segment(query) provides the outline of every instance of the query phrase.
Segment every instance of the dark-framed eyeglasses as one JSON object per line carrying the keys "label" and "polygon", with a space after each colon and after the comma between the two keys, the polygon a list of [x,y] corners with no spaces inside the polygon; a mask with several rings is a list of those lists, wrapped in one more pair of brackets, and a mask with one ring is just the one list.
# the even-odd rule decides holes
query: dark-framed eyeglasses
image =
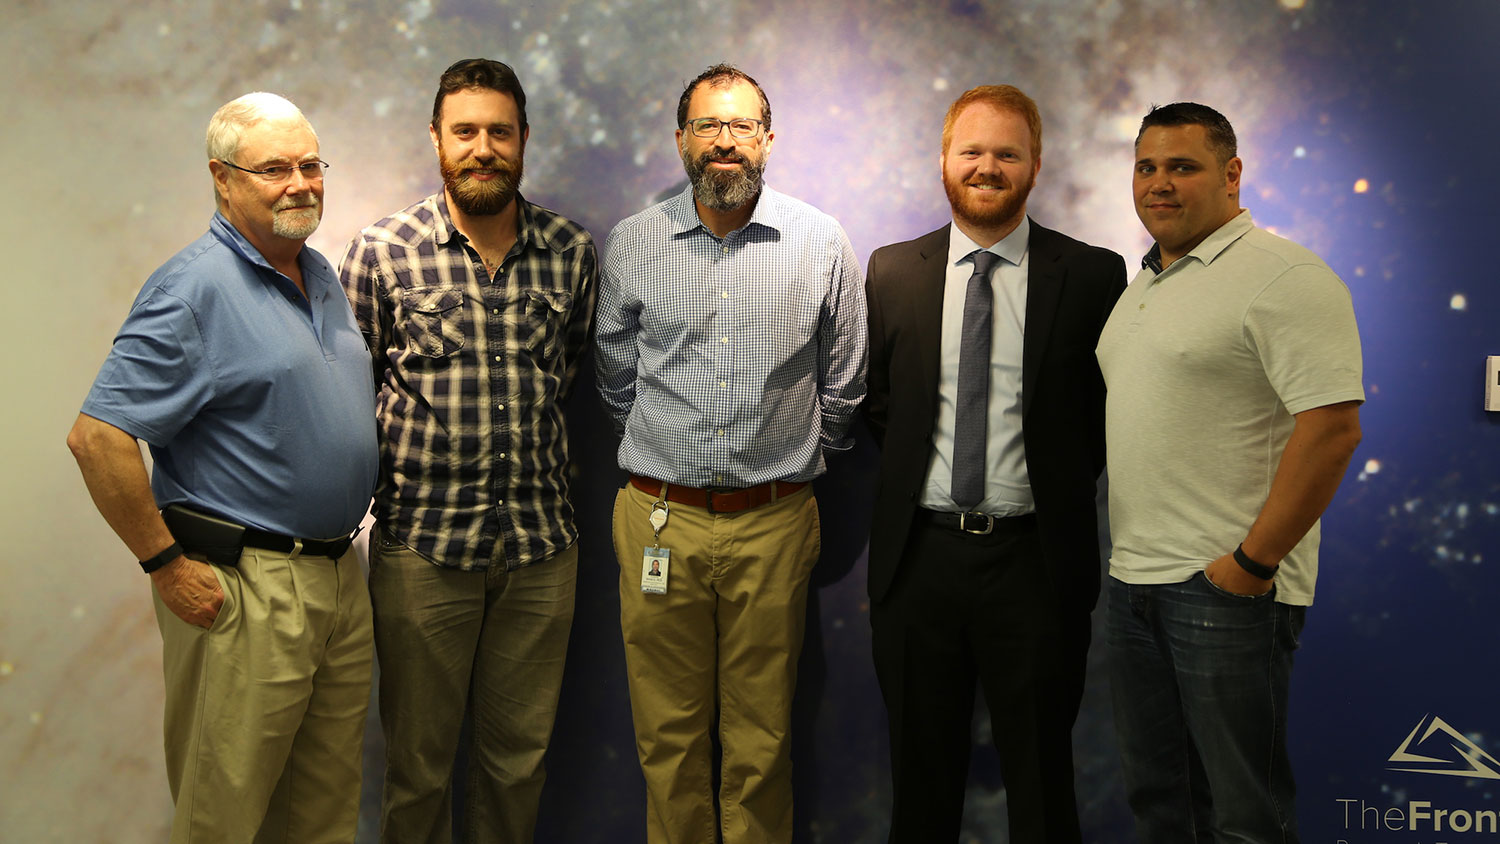
{"label": "dark-framed eyeglasses", "polygon": [[217,159],[222,163],[234,169],[261,177],[265,181],[271,183],[280,183],[289,180],[293,172],[300,172],[306,181],[321,181],[324,177],[325,172],[330,166],[326,161],[318,160],[309,161],[294,165],[278,165],[259,170],[251,169],[240,166],[226,159]]}
{"label": "dark-framed eyeglasses", "polygon": [[714,118],[700,118],[687,121],[687,126],[694,136],[701,138],[717,138],[724,127],[728,126],[731,136],[741,139],[747,139],[757,136],[763,124],[761,120],[746,118],[738,118],[728,121],[724,121]]}

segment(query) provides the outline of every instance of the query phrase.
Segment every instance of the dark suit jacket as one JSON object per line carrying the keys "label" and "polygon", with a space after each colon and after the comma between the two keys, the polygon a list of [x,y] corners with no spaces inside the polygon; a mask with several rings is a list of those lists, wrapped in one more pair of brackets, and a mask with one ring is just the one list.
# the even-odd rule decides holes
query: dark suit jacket
{"label": "dark suit jacket", "polygon": [[[1117,253],[1080,242],[1032,222],[1022,368],[1024,448],[1045,557],[1052,579],[1067,607],[1089,612],[1097,599],[1100,577],[1095,501],[1097,479],[1104,466],[1104,384],[1093,352],[1103,325],[1125,285],[1125,264]],[[865,409],[868,423],[882,452],[868,561],[870,597],[879,603],[896,577],[930,461],[938,401],[940,331],[949,230],[946,226],[921,238],[880,248],[871,255],[866,282],[870,331],[869,393]]]}

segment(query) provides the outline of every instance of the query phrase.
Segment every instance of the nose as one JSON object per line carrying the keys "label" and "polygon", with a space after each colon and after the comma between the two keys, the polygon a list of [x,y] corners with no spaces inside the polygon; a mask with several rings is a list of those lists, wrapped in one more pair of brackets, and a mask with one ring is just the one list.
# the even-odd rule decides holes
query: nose
{"label": "nose", "polygon": [[304,175],[300,167],[294,167],[288,184],[287,194],[300,194],[309,191],[312,182]]}
{"label": "nose", "polygon": [[1174,188],[1170,171],[1164,168],[1159,168],[1145,178],[1146,184],[1146,191],[1151,194],[1161,194],[1170,193]]}
{"label": "nose", "polygon": [[472,155],[476,158],[483,159],[488,159],[494,157],[493,146],[493,141],[489,133],[485,131],[479,131],[476,137]]}

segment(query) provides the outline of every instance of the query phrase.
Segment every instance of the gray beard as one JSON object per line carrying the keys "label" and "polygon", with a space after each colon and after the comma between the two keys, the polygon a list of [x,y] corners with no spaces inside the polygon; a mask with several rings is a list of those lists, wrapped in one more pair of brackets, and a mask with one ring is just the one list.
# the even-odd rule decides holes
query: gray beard
{"label": "gray beard", "polygon": [[712,152],[706,152],[696,158],[692,158],[683,150],[682,157],[686,172],[693,187],[695,199],[703,206],[718,211],[729,211],[741,207],[755,198],[761,190],[764,161],[757,162],[740,155],[741,168],[734,172],[713,172],[708,169],[709,160],[713,157]]}
{"label": "gray beard", "polygon": [[298,240],[305,240],[315,232],[321,222],[321,201],[312,208],[303,209],[287,213],[278,213],[273,216],[272,225],[273,234],[283,238]]}

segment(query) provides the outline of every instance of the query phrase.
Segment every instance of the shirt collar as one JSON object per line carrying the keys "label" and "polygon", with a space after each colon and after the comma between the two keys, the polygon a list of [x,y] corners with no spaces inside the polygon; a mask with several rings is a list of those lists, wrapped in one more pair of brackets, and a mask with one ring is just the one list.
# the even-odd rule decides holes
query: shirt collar
{"label": "shirt collar", "polygon": [[223,215],[222,211],[216,211],[210,225],[210,230],[216,238],[244,260],[252,264],[274,271],[270,264],[248,239]]}
{"label": "shirt collar", "polygon": [[[218,240],[246,262],[273,273],[275,278],[284,279],[290,284],[290,279],[270,265],[267,260],[221,212],[216,211],[209,229]],[[320,286],[324,288],[335,282],[323,272],[324,262],[318,260],[321,256],[305,244],[296,256],[302,273],[306,299],[313,300]]]}
{"label": "shirt collar", "polygon": [[[1233,243],[1254,228],[1250,210],[1242,208],[1239,213],[1210,234],[1191,251],[1177,260],[1178,262],[1192,256],[1205,265],[1210,264]],[[1159,243],[1154,243],[1142,260],[1142,268],[1160,274],[1163,270]]]}
{"label": "shirt collar", "polygon": [[[521,245],[523,250],[531,245],[542,246],[546,244],[537,228],[530,203],[518,192],[515,197],[518,224],[517,243]],[[467,242],[468,238],[464,237],[453,223],[445,190],[437,193],[435,199],[437,214],[433,224],[434,238],[439,245],[446,246],[457,238],[462,238],[462,242]]]}
{"label": "shirt collar", "polygon": [[[780,200],[780,195],[763,182],[751,217],[742,229],[757,225],[779,232],[786,226],[786,216]],[[709,231],[699,217],[694,200],[693,186],[690,182],[682,192],[668,200],[664,210],[674,226],[675,234],[684,234],[700,227]]]}
{"label": "shirt collar", "polygon": [[[1004,238],[986,249],[1008,263],[1018,267],[1025,257],[1029,241],[1030,225],[1029,216],[1024,216],[1015,229]],[[950,266],[958,264],[976,251],[984,249],[971,239],[954,223],[950,227],[948,262]]]}

